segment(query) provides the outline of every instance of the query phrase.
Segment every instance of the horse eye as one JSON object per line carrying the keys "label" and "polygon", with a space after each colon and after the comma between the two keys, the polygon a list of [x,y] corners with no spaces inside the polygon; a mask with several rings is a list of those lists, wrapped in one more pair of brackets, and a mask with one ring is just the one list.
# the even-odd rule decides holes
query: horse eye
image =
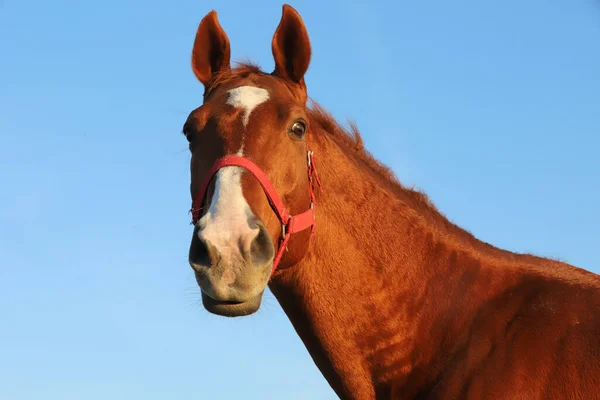
{"label": "horse eye", "polygon": [[302,138],[304,135],[306,131],[306,125],[303,121],[299,120],[294,122],[290,129],[290,133],[297,137],[298,138]]}
{"label": "horse eye", "polygon": [[195,135],[194,131],[187,130],[183,132],[188,142],[191,143],[194,139]]}

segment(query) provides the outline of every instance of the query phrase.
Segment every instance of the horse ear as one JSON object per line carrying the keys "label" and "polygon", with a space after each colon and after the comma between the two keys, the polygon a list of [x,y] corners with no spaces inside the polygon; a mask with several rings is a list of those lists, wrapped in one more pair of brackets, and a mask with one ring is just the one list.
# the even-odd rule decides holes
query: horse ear
{"label": "horse ear", "polygon": [[304,76],[309,66],[311,55],[311,48],[308,34],[306,28],[302,19],[298,12],[289,5],[283,4],[282,17],[273,37],[272,44],[272,51],[275,63],[275,68],[273,75],[290,80],[296,83],[304,84]]}
{"label": "horse ear", "polygon": [[216,11],[213,10],[206,15],[199,24],[194,43],[192,54],[192,69],[197,78],[206,87],[208,86],[215,74],[230,68],[230,43],[226,34],[219,23]]}

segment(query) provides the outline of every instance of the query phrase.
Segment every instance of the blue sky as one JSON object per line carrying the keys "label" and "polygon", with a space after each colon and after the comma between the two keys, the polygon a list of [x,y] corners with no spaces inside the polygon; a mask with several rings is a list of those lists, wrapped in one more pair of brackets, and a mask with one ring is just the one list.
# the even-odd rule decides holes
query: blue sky
{"label": "blue sky", "polygon": [[[188,112],[200,104],[202,89],[190,70],[189,58],[197,24],[214,7],[231,41],[234,59],[249,57],[272,70],[270,41],[281,14],[281,2],[199,1],[106,0],[101,2],[4,0],[0,5],[0,189],[0,316],[0,398],[7,399],[330,399],[335,398],[270,292],[259,314],[234,321],[209,315],[201,307],[199,293],[186,260],[190,236],[187,145],[180,131]],[[424,189],[443,213],[484,240],[511,250],[558,258],[600,273],[600,163],[597,152],[600,145],[600,2],[591,0],[376,2],[293,2],[306,21],[313,46],[313,58],[307,77],[309,93],[340,119],[356,120],[373,155],[392,167],[402,182]]]}

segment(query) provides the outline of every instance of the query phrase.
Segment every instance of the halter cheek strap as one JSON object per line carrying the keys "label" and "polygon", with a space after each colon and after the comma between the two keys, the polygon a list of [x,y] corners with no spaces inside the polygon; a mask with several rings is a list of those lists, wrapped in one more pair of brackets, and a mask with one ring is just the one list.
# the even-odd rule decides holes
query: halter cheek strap
{"label": "halter cheek strap", "polygon": [[205,177],[200,190],[193,202],[191,211],[193,217],[191,223],[195,225],[198,221],[200,214],[200,208],[211,180],[218,170],[224,167],[231,166],[235,166],[242,167],[253,175],[259,182],[273,210],[277,216],[281,224],[281,235],[278,251],[274,259],[271,274],[274,273],[283,255],[292,234],[311,228],[310,237],[314,233],[316,224],[314,184],[317,183],[320,188],[321,185],[314,162],[314,153],[307,148],[307,159],[309,188],[310,208],[304,212],[293,216],[289,213],[282,200],[266,175],[255,163],[244,157],[233,155],[228,155],[221,158],[217,159]]}

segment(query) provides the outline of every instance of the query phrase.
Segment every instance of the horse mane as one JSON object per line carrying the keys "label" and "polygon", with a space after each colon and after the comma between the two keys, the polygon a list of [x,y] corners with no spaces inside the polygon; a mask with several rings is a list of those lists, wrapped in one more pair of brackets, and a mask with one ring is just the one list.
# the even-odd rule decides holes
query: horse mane
{"label": "horse mane", "polygon": [[327,133],[335,140],[337,144],[350,151],[352,155],[360,161],[385,182],[395,191],[401,190],[404,195],[409,197],[417,203],[433,211],[439,212],[424,192],[414,188],[408,188],[401,184],[392,170],[387,166],[379,161],[365,148],[361,133],[356,124],[352,121],[348,121],[348,129],[343,126],[326,110],[319,104],[311,100],[308,110],[309,118],[318,124],[321,129]]}
{"label": "horse mane", "polygon": [[517,253],[502,249],[480,239],[467,230],[453,223],[433,204],[427,194],[415,187],[409,188],[401,184],[392,170],[387,166],[379,161],[365,148],[361,133],[354,122],[348,121],[348,129],[341,125],[330,113],[312,99],[308,109],[309,118],[314,123],[340,146],[349,151],[345,153],[360,162],[378,177],[380,183],[387,186],[402,201],[408,204],[412,209],[413,215],[425,216],[445,237],[445,232],[453,232],[459,235],[459,242],[454,241],[464,250],[468,249],[460,244],[461,240],[494,256],[509,260],[518,258],[522,261],[536,264],[543,260],[555,266],[565,267],[563,261],[547,258],[543,259],[536,255],[525,253]]}

